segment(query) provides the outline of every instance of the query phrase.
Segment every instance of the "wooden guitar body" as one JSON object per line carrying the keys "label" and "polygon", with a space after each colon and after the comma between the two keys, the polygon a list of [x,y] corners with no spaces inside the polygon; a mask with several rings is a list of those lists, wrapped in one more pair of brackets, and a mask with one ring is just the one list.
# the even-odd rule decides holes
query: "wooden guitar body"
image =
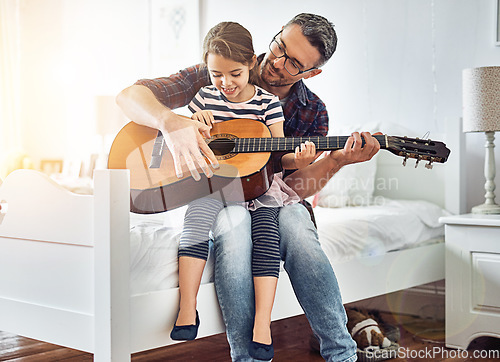
{"label": "wooden guitar body", "polygon": [[[161,162],[158,168],[150,168],[155,141],[158,135],[158,130],[129,122],[117,135],[112,145],[108,161],[108,169],[130,169],[131,205],[131,211],[136,213],[145,214],[162,212],[182,206],[198,198],[210,195],[220,198],[224,201],[239,202],[247,201],[258,197],[267,191],[271,184],[273,173],[273,162],[270,162],[272,152],[246,153],[227,153],[213,148],[221,168],[214,170],[214,177],[207,178],[199,168],[201,180],[195,182],[186,166],[183,167],[183,178],[179,179],[176,175],[172,156],[164,144],[161,148]],[[211,131],[211,138],[206,140],[209,144],[215,140],[221,140],[253,137],[266,138],[271,136],[268,128],[262,122],[250,122],[246,120],[232,120],[215,124]]]}

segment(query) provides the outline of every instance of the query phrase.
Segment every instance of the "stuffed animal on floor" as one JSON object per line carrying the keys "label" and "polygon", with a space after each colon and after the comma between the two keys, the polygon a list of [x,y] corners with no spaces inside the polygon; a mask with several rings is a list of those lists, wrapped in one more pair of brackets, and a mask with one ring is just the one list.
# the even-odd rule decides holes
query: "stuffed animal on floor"
{"label": "stuffed animal on floor", "polygon": [[373,351],[382,348],[386,348],[391,346],[391,341],[385,336],[378,323],[378,322],[369,315],[358,310],[348,308],[346,311],[348,318],[347,326],[352,338],[357,342],[358,349],[366,351]]}

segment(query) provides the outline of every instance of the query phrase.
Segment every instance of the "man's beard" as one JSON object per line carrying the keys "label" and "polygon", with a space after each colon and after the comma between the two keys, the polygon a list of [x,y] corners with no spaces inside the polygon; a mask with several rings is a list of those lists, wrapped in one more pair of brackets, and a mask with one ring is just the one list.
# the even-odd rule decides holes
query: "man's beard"
{"label": "man's beard", "polygon": [[[295,82],[286,79],[279,73],[281,72],[274,67],[269,60],[265,59],[263,63],[261,70],[261,78],[262,82],[271,87],[281,87],[293,85]],[[272,79],[273,77],[268,73],[268,69],[272,70],[278,79]]]}

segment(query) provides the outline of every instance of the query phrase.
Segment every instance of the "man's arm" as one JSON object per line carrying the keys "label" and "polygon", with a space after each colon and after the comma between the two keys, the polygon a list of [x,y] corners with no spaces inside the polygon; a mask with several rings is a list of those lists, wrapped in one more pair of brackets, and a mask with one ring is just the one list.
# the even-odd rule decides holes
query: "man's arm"
{"label": "man's arm", "polygon": [[[343,166],[351,164],[370,160],[380,149],[380,145],[376,139],[367,132],[362,132],[361,135],[357,132],[347,139],[344,149],[332,151],[329,155],[302,169],[296,171],[285,178],[285,182],[298,194],[301,199],[314,195],[322,189],[334,174],[340,170]],[[362,140],[361,136],[365,139],[365,144],[362,148]]]}
{"label": "man's arm", "polygon": [[[183,176],[182,166],[185,162],[195,180],[200,179],[197,166],[201,168],[207,177],[211,177],[213,173],[207,164],[203,155],[209,159],[213,167],[218,167],[217,159],[203,139],[200,132],[209,137],[209,127],[203,124],[175,114],[167,105],[171,99],[179,95],[183,91],[182,87],[193,88],[193,83],[189,84],[185,79],[179,81],[179,74],[166,79],[176,88],[177,94],[171,95],[163,90],[156,89],[155,93],[145,85],[139,84],[132,85],[119,93],[116,99],[117,103],[122,109],[128,118],[138,124],[161,130],[175,164],[176,173],[179,178]],[[162,102],[157,96],[164,95]]]}

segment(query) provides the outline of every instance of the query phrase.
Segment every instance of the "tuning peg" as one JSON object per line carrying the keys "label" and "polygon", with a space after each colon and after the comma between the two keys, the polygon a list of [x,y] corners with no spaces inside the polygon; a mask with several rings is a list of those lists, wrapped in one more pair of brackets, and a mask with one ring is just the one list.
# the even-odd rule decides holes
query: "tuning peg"
{"label": "tuning peg", "polygon": [[405,154],[405,156],[403,160],[403,166],[406,166],[406,163],[408,158],[408,154]]}
{"label": "tuning peg", "polygon": [[430,162],[428,163],[424,166],[428,169],[432,169],[433,168],[432,161],[428,161]]}
{"label": "tuning peg", "polygon": [[418,166],[419,161],[420,163],[421,157],[421,156],[417,156],[416,159],[415,168],[419,167]]}

